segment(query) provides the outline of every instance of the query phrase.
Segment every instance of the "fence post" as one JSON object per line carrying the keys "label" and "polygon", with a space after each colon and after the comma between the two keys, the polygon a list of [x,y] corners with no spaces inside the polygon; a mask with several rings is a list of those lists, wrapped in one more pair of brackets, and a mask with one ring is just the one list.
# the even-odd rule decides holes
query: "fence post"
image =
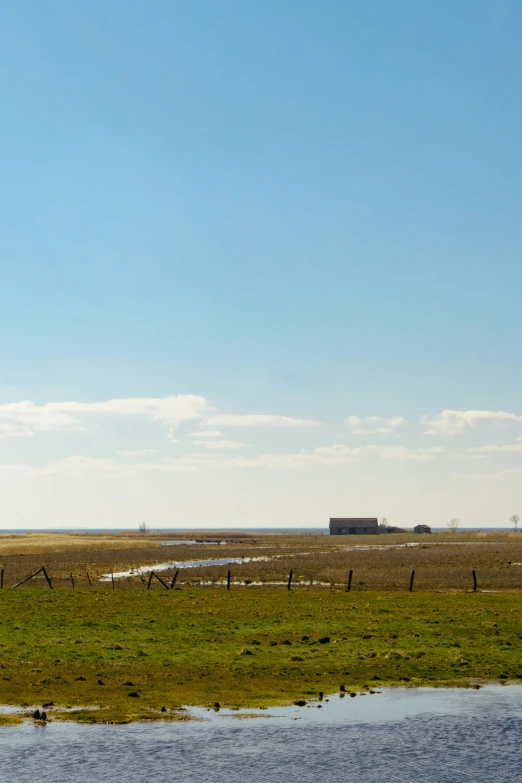
{"label": "fence post", "polygon": [[169,588],[165,581],[154,572],[153,573],[154,577],[159,581],[164,588],[168,590]]}
{"label": "fence post", "polygon": [[154,574],[154,571],[151,571],[149,577],[147,585],[147,589],[150,589],[152,578]]}
{"label": "fence post", "polygon": [[2,567],[0,574],[0,589],[3,588],[4,580],[4,570]]}
{"label": "fence post", "polygon": [[86,574],[89,584],[90,588],[92,586],[91,584],[91,580],[87,571]]}
{"label": "fence post", "polygon": [[50,588],[52,589],[52,584],[50,579],[46,571],[45,567],[41,567],[38,571],[30,575],[20,582],[14,585],[11,589],[18,587],[27,582],[36,576],[42,571],[48,583]]}
{"label": "fence post", "polygon": [[227,573],[227,591],[230,590],[231,573],[230,569]]}
{"label": "fence post", "polygon": [[75,587],[75,585],[73,575],[71,571],[70,576],[71,581],[72,585],[73,590]]}
{"label": "fence post", "polygon": [[291,589],[291,585],[293,573],[293,570],[290,570],[289,576],[288,579],[287,590],[289,590]]}
{"label": "fence post", "polygon": [[474,569],[472,572],[474,586],[473,589],[474,593],[477,589],[477,582],[476,573]]}
{"label": "fence post", "polygon": [[11,589],[14,589],[29,581],[43,571],[43,568],[40,568],[38,571],[25,578],[25,579],[18,583],[14,585]]}
{"label": "fence post", "polygon": [[170,587],[173,588],[176,582],[179,572],[177,569],[172,579]]}
{"label": "fence post", "polygon": [[114,591],[115,587],[115,584],[114,575],[113,571],[111,571],[111,576],[112,588]]}
{"label": "fence post", "polygon": [[351,587],[352,578],[353,574],[353,570],[350,570],[349,572],[347,586],[346,591],[350,593]]}
{"label": "fence post", "polygon": [[412,590],[413,592],[413,587],[415,574],[415,570],[413,570],[411,574],[409,588],[410,593]]}
{"label": "fence post", "polygon": [[50,589],[53,589],[52,583],[50,578],[48,575],[46,570],[44,566],[41,569],[48,584]]}

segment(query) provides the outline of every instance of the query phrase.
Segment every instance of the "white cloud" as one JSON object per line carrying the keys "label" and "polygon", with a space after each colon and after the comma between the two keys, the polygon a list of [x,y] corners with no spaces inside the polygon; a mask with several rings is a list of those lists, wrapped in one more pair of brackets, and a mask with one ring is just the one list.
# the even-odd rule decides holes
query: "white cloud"
{"label": "white cloud", "polygon": [[78,430],[85,429],[84,419],[95,416],[108,416],[125,417],[144,416],[168,426],[171,437],[180,423],[199,419],[210,407],[205,398],[194,395],[173,395],[162,398],[137,398],[115,399],[97,403],[75,402],[51,402],[44,405],[37,405],[29,401],[0,405],[0,434],[28,436],[38,432],[45,432],[61,430]]}
{"label": "white cloud", "polygon": [[58,430],[82,429],[81,421],[69,412],[54,408],[49,405],[37,406],[28,400],[19,402],[0,405],[0,435],[19,436],[30,436],[37,432],[46,432]]}
{"label": "white cloud", "polygon": [[140,463],[141,462],[123,463],[117,460],[108,458],[93,458],[77,455],[41,466],[26,464],[0,464],[0,479],[8,479],[14,475],[74,479],[87,479],[93,476],[106,479],[119,478],[129,478],[145,473],[193,471],[197,468],[194,460],[180,459],[166,459]]}
{"label": "white cloud", "polygon": [[366,459],[377,458],[381,460],[406,461],[416,460],[423,461],[434,459],[446,451],[442,448],[437,447],[426,449],[410,449],[400,446],[387,447],[376,445],[369,445],[362,447],[351,447],[341,444],[319,447],[310,451],[304,450],[296,453],[282,454],[263,454],[257,457],[248,457],[241,455],[205,463],[209,467],[220,469],[245,468],[296,469],[311,466],[332,466],[359,462]]}
{"label": "white cloud", "polygon": [[457,479],[469,481],[475,481],[481,485],[487,482],[494,482],[500,480],[506,479],[508,480],[513,479],[517,480],[515,486],[517,490],[517,500],[519,496],[518,492],[520,479],[522,478],[522,468],[513,468],[495,472],[483,472],[461,473],[456,475]]}
{"label": "white cloud", "polygon": [[479,455],[485,455],[489,453],[510,452],[518,452],[522,451],[522,443],[494,445],[486,445],[469,449],[470,452]]}
{"label": "white cloud", "polygon": [[311,452],[302,451],[297,453],[281,454],[265,454],[255,457],[249,457],[242,455],[226,458],[209,463],[210,467],[221,470],[244,468],[253,469],[257,468],[275,470],[282,469],[286,470],[310,467],[340,465],[355,460],[343,454],[322,454],[317,451]]}
{"label": "white cloud", "polygon": [[390,417],[370,416],[362,418],[355,415],[347,417],[346,422],[352,429],[352,434],[356,435],[369,434],[389,434],[404,424],[408,422],[404,417]]}
{"label": "white cloud", "polygon": [[382,427],[378,428],[357,428],[352,430],[352,434],[356,435],[377,434],[389,434],[393,432],[393,429],[389,427]]}
{"label": "white cloud", "polygon": [[422,449],[409,448],[402,446],[366,446],[367,452],[376,454],[380,459],[387,460],[419,460],[423,461],[433,459],[446,451],[442,448],[438,447]]}
{"label": "white cloud", "polygon": [[[275,415],[256,414],[248,415],[220,414],[211,415],[212,407],[206,399],[200,396],[179,394],[160,398],[129,398],[115,399],[99,402],[80,402],[76,401],[52,402],[42,405],[38,405],[30,401],[25,401],[0,405],[0,436],[30,436],[40,432],[81,430],[86,429],[87,422],[96,417],[144,417],[163,423],[168,429],[170,438],[174,440],[175,434],[180,424],[187,422],[205,423],[211,426],[220,425],[237,427],[244,426],[289,427],[316,426],[318,421]],[[216,429],[207,429],[193,435],[200,439],[220,438],[223,434]]]}
{"label": "white cloud", "polygon": [[[94,458],[77,455],[41,466],[26,464],[0,464],[0,479],[8,480],[11,475],[57,477],[74,480],[95,476],[106,479],[117,478],[129,478],[143,474],[195,471],[202,469],[219,470],[249,469],[292,470],[310,467],[331,467],[376,458],[382,460],[423,460],[432,459],[445,451],[439,447],[424,449],[410,449],[400,446],[389,447],[374,445],[352,447],[342,444],[318,447],[312,450],[305,450],[295,453],[267,453],[256,456],[237,455],[227,456],[217,453],[221,450],[236,449],[249,445],[233,441],[205,441],[200,444],[208,451],[177,458],[165,458],[142,462],[130,462],[104,458]],[[123,456],[143,456],[155,450],[120,451]]]}
{"label": "white cloud", "polygon": [[320,422],[313,420],[294,418],[286,416],[261,414],[233,415],[235,414],[219,414],[208,417],[206,420],[210,425],[240,427],[244,426],[249,427],[254,426],[283,427],[318,426]]}
{"label": "white cloud", "polygon": [[313,450],[313,454],[321,456],[346,457],[350,458],[359,457],[364,453],[362,447],[350,447],[343,444],[334,444],[336,445],[325,447],[319,447]]}
{"label": "white cloud", "polygon": [[203,445],[205,448],[213,450],[224,450],[237,449],[248,446],[246,443],[228,440],[213,441],[197,440],[194,442],[198,445]]}
{"label": "white cloud", "polygon": [[129,457],[145,456],[157,453],[157,449],[147,448],[131,450],[122,450],[118,451],[118,455],[122,456]]}
{"label": "white cloud", "polygon": [[498,428],[513,424],[518,425],[522,423],[522,416],[512,413],[501,411],[473,410],[443,410],[438,416],[431,420],[427,417],[421,418],[421,423],[428,426],[424,434],[445,434],[449,435],[456,434],[482,427],[493,428]]}
{"label": "white cloud", "polygon": [[403,417],[392,417],[387,420],[388,426],[389,426],[393,429],[394,429],[406,423],[408,421]]}

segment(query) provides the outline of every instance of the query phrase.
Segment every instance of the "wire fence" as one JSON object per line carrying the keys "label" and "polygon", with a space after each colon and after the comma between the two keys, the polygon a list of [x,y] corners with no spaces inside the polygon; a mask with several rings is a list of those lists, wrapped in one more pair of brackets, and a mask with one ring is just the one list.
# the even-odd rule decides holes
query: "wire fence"
{"label": "wire fence", "polygon": [[229,590],[244,587],[272,587],[279,586],[289,591],[296,588],[307,587],[342,589],[347,592],[360,591],[404,590],[411,592],[415,590],[458,590],[476,592],[497,592],[503,590],[522,590],[522,575],[513,583],[504,584],[500,587],[495,582],[493,569],[486,569],[481,576],[475,568],[463,573],[462,569],[455,569],[454,579],[446,572],[445,584],[439,578],[434,582],[414,569],[399,580],[395,573],[392,584],[383,584],[382,578],[369,582],[367,572],[364,580],[357,580],[357,572],[350,568],[344,582],[296,578],[292,569],[287,578],[273,581],[256,581],[240,577],[233,580],[231,570],[227,571],[226,578],[222,575],[212,580],[192,579],[179,579],[180,570],[176,569],[172,575],[160,575],[154,570],[143,572],[138,570],[130,577],[119,579],[115,577],[114,572],[101,578],[92,576],[87,571],[75,574],[71,571],[68,577],[51,577],[45,566],[41,566],[38,570],[12,585],[7,584],[5,568],[0,570],[0,589],[15,589],[27,585],[51,589],[60,588],[87,588],[92,589],[143,588],[149,590],[155,587],[166,590],[179,589],[183,587],[217,587]]}

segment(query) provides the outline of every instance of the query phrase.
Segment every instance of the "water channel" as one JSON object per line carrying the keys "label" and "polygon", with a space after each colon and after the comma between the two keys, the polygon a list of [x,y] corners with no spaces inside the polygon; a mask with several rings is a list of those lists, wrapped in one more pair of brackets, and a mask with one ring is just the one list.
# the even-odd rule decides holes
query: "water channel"
{"label": "water channel", "polygon": [[[190,561],[172,561],[157,563],[153,565],[140,566],[111,574],[104,574],[98,581],[107,582],[116,579],[126,578],[155,571],[192,568],[206,566],[220,566],[238,563],[244,564],[250,562],[275,560],[285,556],[281,555],[250,557],[230,557],[194,560]],[[341,547],[344,551],[357,550],[390,549],[414,547],[421,546],[418,542],[392,545],[350,545]],[[449,542],[435,543],[427,542],[421,545],[445,545],[454,546],[463,543],[467,545],[492,545],[496,542],[456,542]],[[199,543],[194,541],[162,541],[161,545],[177,545]],[[298,556],[309,556],[314,553],[306,552],[286,554],[287,557]],[[272,582],[264,584],[284,584],[284,582]],[[319,552],[324,555],[328,550]],[[227,544],[223,541],[218,543]],[[205,544],[210,542],[199,542]],[[263,584],[257,582],[253,584]]]}
{"label": "water channel", "polygon": [[165,779],[187,783],[333,783],[346,780],[362,783],[511,783],[520,780],[522,768],[522,686],[489,686],[480,690],[392,689],[373,695],[339,698],[338,694],[319,704],[251,712],[256,717],[248,717],[244,712],[193,710],[198,720],[185,722],[119,725],[80,725],[71,723],[27,724],[0,729],[0,767],[5,783],[113,783],[141,783]]}

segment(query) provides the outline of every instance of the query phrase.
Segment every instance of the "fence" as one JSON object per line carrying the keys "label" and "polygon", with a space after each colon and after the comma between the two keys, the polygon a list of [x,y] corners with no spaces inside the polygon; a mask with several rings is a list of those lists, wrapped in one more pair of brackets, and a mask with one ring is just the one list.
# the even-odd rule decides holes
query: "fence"
{"label": "fence", "polygon": [[[337,587],[344,586],[339,583],[317,582],[310,581],[306,582],[294,581],[293,570],[290,571],[286,582],[271,583],[253,582],[249,580],[243,580],[233,583],[231,571],[227,570],[226,582],[215,581],[209,584],[213,586],[226,585],[227,592],[233,587],[250,586],[272,586],[276,584],[284,586],[289,591],[294,587],[304,586],[309,587]],[[153,578],[165,589],[179,589],[182,583],[178,581],[179,570],[176,570],[171,580],[170,584],[159,576],[155,571],[151,569],[147,582],[141,573],[136,573],[141,583],[147,589],[151,589]],[[52,580],[45,567],[41,566],[38,570],[10,587],[10,589],[18,588],[36,578],[41,574],[44,578],[47,585],[50,589],[54,589]],[[469,583],[469,587],[475,593],[478,589],[477,570],[471,570]],[[109,579],[97,580],[97,587],[108,583],[113,591],[116,586],[116,580],[112,571]],[[414,588],[416,571],[412,570],[410,575],[409,582],[404,584],[404,588],[413,593]],[[349,569],[345,589],[349,593],[352,589],[354,569]],[[71,588],[75,590],[76,584],[72,571],[67,581],[61,578],[60,582],[66,581],[66,585],[70,580]],[[0,571],[0,589],[4,589],[5,573],[3,567]],[[94,586],[88,572],[85,572],[85,579],[90,589]],[[373,589],[381,590],[382,586],[377,586]],[[187,583],[192,587],[192,583]]]}

